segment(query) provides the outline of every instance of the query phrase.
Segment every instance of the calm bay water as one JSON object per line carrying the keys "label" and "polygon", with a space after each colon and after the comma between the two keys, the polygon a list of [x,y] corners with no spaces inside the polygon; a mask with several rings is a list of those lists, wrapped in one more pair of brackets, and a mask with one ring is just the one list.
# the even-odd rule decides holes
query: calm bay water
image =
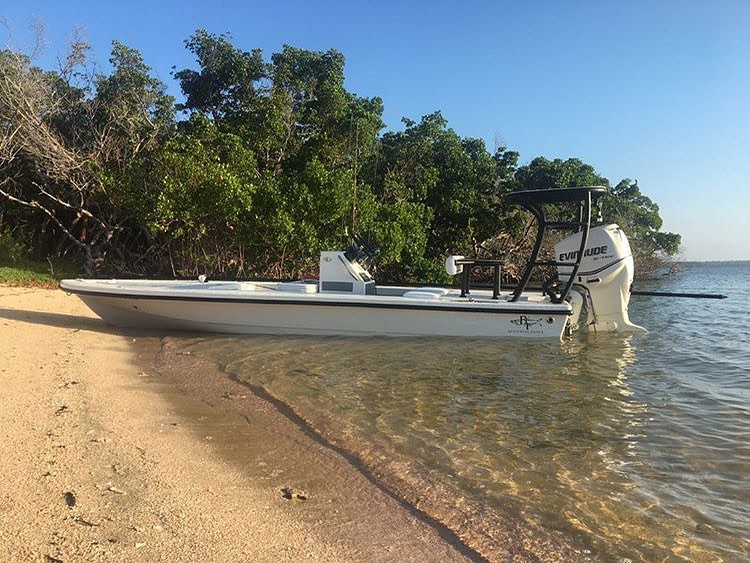
{"label": "calm bay water", "polygon": [[480,528],[489,511],[511,515],[533,530],[567,538],[601,560],[715,560],[738,561],[750,558],[750,263],[739,264],[689,265],[675,276],[638,285],[640,289],[726,293],[730,298],[722,301],[634,297],[631,303],[631,320],[648,328],[649,334],[580,336],[564,342],[373,338],[369,339],[275,337],[179,337],[171,339],[179,348],[215,361],[223,371],[264,389],[290,406],[328,439],[369,463],[386,457],[391,478],[441,491],[434,496],[450,504],[465,502],[467,518]]}

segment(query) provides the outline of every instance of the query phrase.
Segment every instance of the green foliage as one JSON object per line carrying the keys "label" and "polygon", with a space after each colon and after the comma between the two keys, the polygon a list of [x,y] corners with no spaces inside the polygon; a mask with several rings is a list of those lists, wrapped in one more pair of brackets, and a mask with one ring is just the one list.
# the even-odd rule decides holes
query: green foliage
{"label": "green foliage", "polygon": [[39,261],[26,257],[19,258],[14,261],[7,261],[0,256],[0,284],[10,286],[55,288],[59,285],[59,281],[64,278],[75,277],[80,269],[79,265],[66,260],[57,259],[44,261]]}
{"label": "green foliage", "polygon": [[397,278],[396,266],[412,280],[419,276],[435,281],[443,280],[442,265],[445,255],[452,252],[475,253],[477,245],[504,227],[507,218],[501,196],[506,190],[501,180],[509,179],[518,153],[507,153],[501,148],[495,156],[489,154],[481,140],[461,137],[447,126],[447,121],[437,112],[426,116],[418,123],[406,119],[404,132],[386,133],[383,137],[378,172],[386,171],[378,176],[374,186],[375,194],[385,208],[380,220],[399,223],[399,227],[389,224],[379,232],[375,229],[374,240],[391,251],[383,256],[383,266],[388,278]]}
{"label": "green foliage", "polygon": [[253,207],[252,196],[256,189],[253,181],[255,177],[254,155],[235,134],[220,132],[214,124],[206,123],[192,134],[179,133],[162,146],[154,157],[154,173],[158,188],[151,193],[155,198],[154,204],[146,213],[147,226],[154,232],[163,231],[178,237],[186,235],[198,240],[219,226],[223,230],[233,231],[240,227],[245,215]]}
{"label": "green foliage", "polygon": [[[114,272],[194,274],[201,271],[229,275],[290,277],[315,273],[319,251],[347,246],[354,230],[381,250],[377,274],[381,281],[448,282],[441,263],[448,252],[469,255],[491,252],[498,233],[521,234],[524,216],[505,204],[504,195],[513,190],[610,184],[589,165],[577,159],[551,160],[540,157],[519,168],[518,153],[501,146],[491,154],[482,140],[459,136],[438,111],[414,121],[405,119],[403,130],[383,132],[383,100],[361,97],[345,89],[344,56],[336,50],[317,52],[286,45],[267,60],[259,49],[244,51],[232,45],[231,37],[197,30],[184,44],[195,57],[196,67],[174,72],[185,98],[177,107],[137,50],[113,41],[111,73],[84,80],[86,44],[76,43],[63,72],[47,72],[30,66],[29,60],[7,51],[0,54],[0,85],[25,79],[41,108],[49,108],[42,121],[59,154],[53,163],[43,150],[0,160],[0,167],[14,182],[16,200],[5,197],[5,220],[38,246],[62,255],[73,246],[86,254],[88,264]],[[662,232],[657,205],[624,180],[606,197],[610,220],[618,221],[649,257],[675,253],[680,236]],[[14,130],[17,106],[3,107],[0,96],[0,134]],[[49,206],[44,211],[31,203],[41,199]],[[11,248],[1,235],[0,248]]]}
{"label": "green foliage", "polygon": [[46,72],[30,65],[28,58],[6,50],[0,58],[0,192],[9,225],[21,230],[39,254],[64,255],[72,249],[84,257],[84,267],[89,274],[113,258],[123,265],[133,237],[128,228],[133,218],[126,215],[107,189],[108,181],[124,176],[124,169],[136,161],[147,159],[150,152],[167,138],[174,126],[173,99],[164,93],[164,86],[151,76],[138,51],[114,41],[111,60],[113,69],[110,75],[88,75],[85,68],[86,45],[78,40],[59,72]]}
{"label": "green foliage", "polygon": [[28,256],[30,252],[29,248],[21,241],[16,239],[10,231],[0,231],[0,263],[9,263],[14,264]]}
{"label": "green foliage", "polygon": [[605,211],[605,221],[616,223],[624,229],[630,239],[638,271],[647,273],[657,268],[667,257],[674,256],[679,250],[681,238],[679,234],[661,232],[662,222],[657,204],[640,192],[637,182],[633,183],[628,179],[622,179],[603,199],[603,207]]}
{"label": "green foliage", "polygon": [[121,163],[136,157],[142,150],[150,148],[165,138],[172,128],[174,120],[174,99],[166,93],[164,84],[149,75],[150,69],[144,62],[140,52],[114,40],[110,60],[113,70],[109,76],[99,76],[96,85],[96,94],[93,101],[95,126],[107,129],[107,152],[101,156],[104,162],[115,160]]}
{"label": "green foliage", "polygon": [[547,189],[581,186],[593,186],[598,185],[609,186],[609,180],[599,175],[591,165],[587,164],[576,158],[570,158],[566,160],[556,159],[551,161],[543,157],[537,157],[529,164],[518,168],[515,177],[516,190]]}
{"label": "green foliage", "polygon": [[179,80],[186,99],[185,103],[179,105],[177,109],[209,115],[216,121],[241,114],[246,111],[255,94],[257,82],[266,75],[266,65],[262,58],[261,50],[256,49],[249,53],[239,50],[232,45],[228,34],[217,36],[211,34],[200,28],[184,44],[196,57],[201,70],[184,69],[173,74]]}

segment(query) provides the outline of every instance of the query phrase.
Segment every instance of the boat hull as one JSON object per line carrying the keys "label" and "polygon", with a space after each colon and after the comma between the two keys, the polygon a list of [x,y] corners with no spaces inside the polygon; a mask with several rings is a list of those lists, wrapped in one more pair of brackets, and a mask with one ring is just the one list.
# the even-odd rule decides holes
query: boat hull
{"label": "boat hull", "polygon": [[233,297],[205,297],[193,295],[152,295],[104,294],[67,287],[63,284],[62,288],[78,295],[90,309],[110,324],[125,327],[239,334],[337,335],[356,336],[432,336],[561,338],[570,312],[566,307],[550,307],[518,304],[476,303],[454,304],[399,302],[397,298],[378,302],[356,301],[335,301],[314,296],[282,299],[245,299]]}

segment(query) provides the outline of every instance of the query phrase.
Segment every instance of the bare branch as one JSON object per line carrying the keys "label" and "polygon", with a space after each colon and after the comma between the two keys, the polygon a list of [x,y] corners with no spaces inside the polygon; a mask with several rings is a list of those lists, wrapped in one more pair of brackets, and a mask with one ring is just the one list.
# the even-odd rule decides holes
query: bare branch
{"label": "bare branch", "polygon": [[29,27],[34,36],[34,44],[30,53],[30,59],[34,60],[47,48],[46,29],[46,25],[43,20],[36,18],[32,18],[30,22]]}
{"label": "bare branch", "polygon": [[44,195],[53,201],[65,208],[74,211],[78,214],[82,215],[98,223],[105,230],[109,228],[103,221],[96,217],[89,211],[82,206],[74,206],[53,195],[36,182],[31,183]]}
{"label": "bare branch", "polygon": [[38,209],[49,217],[60,229],[68,238],[81,248],[86,248],[86,245],[77,239],[57,218],[52,211],[41,205],[36,200],[28,201],[16,197],[2,189],[0,189],[0,194],[7,199],[23,206]]}

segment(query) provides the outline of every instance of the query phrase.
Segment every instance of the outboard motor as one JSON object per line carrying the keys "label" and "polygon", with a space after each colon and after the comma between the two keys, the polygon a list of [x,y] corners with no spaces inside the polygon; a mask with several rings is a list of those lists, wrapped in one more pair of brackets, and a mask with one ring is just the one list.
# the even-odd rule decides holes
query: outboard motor
{"label": "outboard motor", "polygon": [[[629,243],[625,234],[616,223],[592,227],[589,232],[586,249],[568,298],[574,310],[572,323],[588,326],[590,330],[606,332],[645,332],[645,329],[630,322],[628,315],[628,305],[630,297],[630,290],[634,275],[634,263]],[[578,232],[555,245],[556,259],[560,262],[575,262],[580,248],[582,234]],[[558,279],[563,283],[568,281],[573,268],[570,266],[558,265]]]}

